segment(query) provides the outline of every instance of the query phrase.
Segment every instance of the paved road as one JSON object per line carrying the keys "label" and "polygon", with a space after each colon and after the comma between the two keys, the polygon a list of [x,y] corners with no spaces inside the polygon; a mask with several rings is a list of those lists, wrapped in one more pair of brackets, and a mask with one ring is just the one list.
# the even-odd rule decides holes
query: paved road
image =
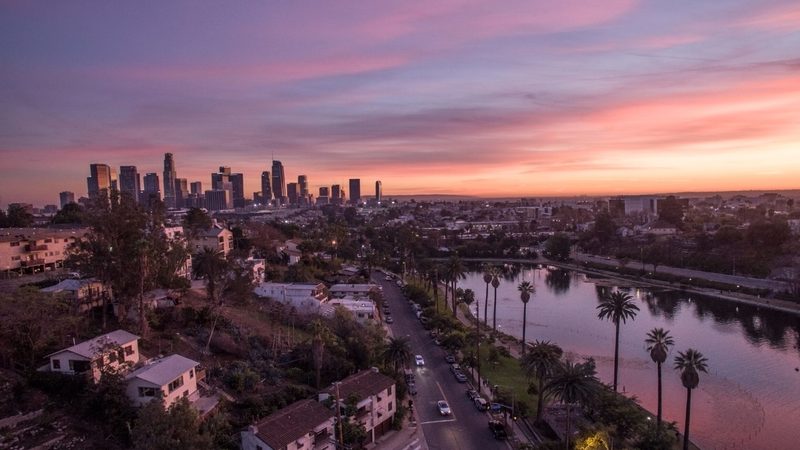
{"label": "paved road", "polygon": [[[412,353],[423,355],[426,363],[424,367],[413,367],[416,377],[417,394],[413,400],[428,448],[432,450],[449,450],[454,449],[473,450],[508,449],[504,442],[495,440],[488,429],[488,415],[477,410],[465,394],[468,385],[457,382],[450,371],[449,366],[444,359],[446,351],[435,345],[414,314],[411,306],[404,297],[394,281],[386,281],[383,274],[375,272],[373,281],[383,286],[383,297],[388,302],[394,322],[389,327],[395,337],[405,336],[409,337]],[[443,417],[438,413],[436,402],[443,399],[449,402],[453,415]]]}

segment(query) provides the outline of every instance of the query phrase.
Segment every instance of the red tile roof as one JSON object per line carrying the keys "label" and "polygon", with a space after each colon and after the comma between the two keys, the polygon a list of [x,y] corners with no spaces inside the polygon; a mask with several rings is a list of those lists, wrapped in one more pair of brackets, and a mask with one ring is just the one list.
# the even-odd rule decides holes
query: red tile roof
{"label": "red tile roof", "polygon": [[301,400],[282,409],[259,421],[256,425],[258,429],[256,436],[273,449],[283,449],[290,443],[303,437],[325,422],[333,418],[334,412],[317,401],[311,400]]}

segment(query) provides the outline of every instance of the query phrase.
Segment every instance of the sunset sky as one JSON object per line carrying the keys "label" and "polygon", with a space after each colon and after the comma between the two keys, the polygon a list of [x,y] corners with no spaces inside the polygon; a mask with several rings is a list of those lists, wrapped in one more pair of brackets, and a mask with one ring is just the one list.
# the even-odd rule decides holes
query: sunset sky
{"label": "sunset sky", "polygon": [[754,189],[800,189],[800,0],[706,0],[342,1],[183,2],[179,1],[0,1],[0,206],[9,202],[56,203],[62,189],[85,195],[90,162],[138,166],[140,172],[162,172],[163,152],[174,152],[179,177],[210,185],[210,173],[223,164],[245,173],[248,196],[259,189],[260,172],[269,169],[272,152],[285,165],[287,182],[306,173],[313,188],[361,177],[363,194],[371,194],[373,180],[382,179],[385,194],[449,193],[489,196],[537,196]]}

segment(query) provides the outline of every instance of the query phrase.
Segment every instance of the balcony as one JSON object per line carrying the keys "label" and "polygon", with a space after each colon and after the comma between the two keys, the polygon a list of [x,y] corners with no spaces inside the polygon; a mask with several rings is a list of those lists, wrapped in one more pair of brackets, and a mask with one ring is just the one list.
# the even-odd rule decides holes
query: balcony
{"label": "balcony", "polygon": [[35,259],[31,260],[24,260],[20,262],[22,268],[23,267],[30,267],[41,266],[45,264],[45,260],[43,259]]}
{"label": "balcony", "polygon": [[39,251],[47,251],[48,249],[48,245],[46,244],[29,244],[25,247],[28,252]]}

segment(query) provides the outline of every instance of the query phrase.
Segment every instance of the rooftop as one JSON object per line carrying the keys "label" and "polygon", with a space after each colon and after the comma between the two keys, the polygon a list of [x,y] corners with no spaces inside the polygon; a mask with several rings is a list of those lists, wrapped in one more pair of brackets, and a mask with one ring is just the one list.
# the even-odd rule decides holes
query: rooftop
{"label": "rooftop", "polygon": [[[352,395],[358,398],[359,401],[383,391],[395,384],[395,380],[387,376],[382,374],[376,369],[367,369],[350,376],[341,381],[339,387],[339,399],[346,399]],[[332,385],[324,391],[335,396],[336,390],[335,385]]]}
{"label": "rooftop", "polygon": [[280,449],[310,433],[323,423],[333,418],[334,412],[318,402],[313,400],[301,400],[286,407],[266,417],[256,424],[257,429],[256,436],[273,449]]}
{"label": "rooftop", "polygon": [[121,346],[139,339],[139,337],[124,330],[116,330],[114,331],[74,345],[70,347],[51,354],[49,356],[66,351],[74,353],[89,359],[93,358],[101,348],[111,345],[117,345]]}
{"label": "rooftop", "polygon": [[199,363],[183,356],[175,354],[154,361],[136,370],[128,375],[127,379],[138,378],[159,386],[163,386],[172,381],[182,374],[199,365]]}

